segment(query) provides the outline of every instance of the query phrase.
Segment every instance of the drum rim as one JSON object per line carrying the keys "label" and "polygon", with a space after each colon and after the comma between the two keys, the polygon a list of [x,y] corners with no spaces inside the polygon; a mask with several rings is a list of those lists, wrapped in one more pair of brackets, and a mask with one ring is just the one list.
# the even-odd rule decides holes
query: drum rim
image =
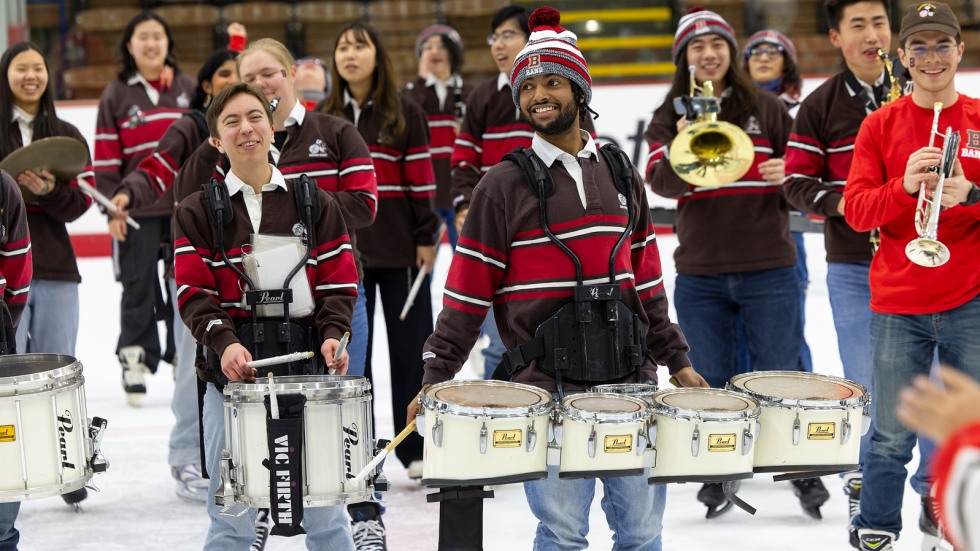
{"label": "drum rim", "polygon": [[[658,415],[662,414],[673,418],[709,420],[716,421],[741,421],[747,419],[757,419],[761,414],[761,403],[754,397],[743,393],[724,389],[706,388],[676,388],[672,389],[665,389],[654,395],[653,408],[654,413]],[[656,400],[657,396],[672,394],[692,394],[695,393],[703,394],[707,393],[742,399],[756,404],[748,409],[738,411],[716,412],[710,412],[687,409],[669,405]]]}
{"label": "drum rim", "polygon": [[83,367],[80,361],[73,356],[62,354],[13,354],[0,356],[0,369],[7,363],[56,363],[61,365],[52,369],[20,375],[13,375],[5,377],[0,377],[0,397],[7,397],[32,394],[49,391],[58,391],[75,386],[84,382]]}
{"label": "drum rim", "polygon": [[[371,384],[365,377],[359,376],[337,375],[299,375],[274,377],[275,382],[272,386],[277,393],[292,394],[302,394],[308,398],[313,400],[337,398],[356,398],[364,396],[370,396]],[[253,401],[257,399],[262,399],[269,394],[269,388],[268,377],[256,378],[256,383],[249,383],[242,381],[233,381],[224,386],[224,394],[226,401]]]}
{"label": "drum rim", "polygon": [[[645,400],[624,394],[616,393],[586,392],[566,396],[561,405],[560,412],[562,419],[566,418],[587,423],[635,422],[648,420],[650,416],[650,404]],[[640,410],[633,412],[604,412],[600,413],[590,412],[570,407],[569,402],[584,396],[593,398],[600,397],[619,399],[623,399],[634,402],[640,406]]]}
{"label": "drum rim", "polygon": [[[650,383],[617,383],[615,384],[608,384],[596,385],[589,388],[587,392],[594,393],[601,393],[618,394],[636,397],[637,396],[651,396],[660,391],[658,385]],[[627,389],[633,387],[643,387],[650,390],[644,390],[637,392],[628,392]]]}
{"label": "drum rim", "polygon": [[[726,383],[726,390],[746,394],[753,397],[763,406],[812,409],[836,409],[836,406],[855,407],[862,407],[869,403],[871,398],[867,388],[860,383],[836,376],[817,373],[794,371],[765,371],[763,372],[752,372],[740,374],[733,377]],[[849,398],[837,400],[830,399],[824,400],[784,398],[774,397],[744,388],[739,388],[736,382],[756,377],[775,376],[779,375],[825,380],[837,383],[843,383],[858,388],[863,394]]]}
{"label": "drum rim", "polygon": [[[440,413],[466,417],[512,418],[535,417],[548,414],[554,410],[554,402],[550,393],[538,387],[508,381],[486,380],[451,380],[429,386],[421,395],[419,399],[423,411],[428,409]],[[475,407],[449,403],[434,397],[439,390],[457,386],[484,386],[489,387],[496,386],[528,391],[548,399],[540,403],[526,406],[502,407]]]}

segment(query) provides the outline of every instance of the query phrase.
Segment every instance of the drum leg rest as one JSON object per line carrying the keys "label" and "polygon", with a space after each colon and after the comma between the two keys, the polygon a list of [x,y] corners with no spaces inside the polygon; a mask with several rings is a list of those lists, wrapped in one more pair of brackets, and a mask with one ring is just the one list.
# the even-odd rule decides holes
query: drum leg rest
{"label": "drum leg rest", "polygon": [[647,482],[650,484],[681,483],[721,483],[738,480],[748,479],[753,477],[753,473],[750,472],[746,473],[740,473],[728,475],[699,475],[677,476],[649,477]]}
{"label": "drum leg rest", "polygon": [[493,491],[486,490],[481,486],[457,486],[442,488],[439,492],[426,495],[428,503],[438,502],[440,506],[439,538],[438,551],[483,551],[483,499],[493,498]]}
{"label": "drum leg rest", "polygon": [[547,471],[539,471],[541,472],[522,473],[508,476],[478,479],[468,479],[464,480],[456,479],[423,478],[421,482],[422,487],[437,488],[446,488],[459,487],[462,483],[471,486],[496,485],[515,483],[519,483],[536,480],[541,480],[547,478]]}
{"label": "drum leg rest", "polygon": [[559,472],[559,479],[603,478],[630,476],[636,476],[645,474],[648,469],[639,469],[610,470],[602,471],[583,471]]}
{"label": "drum leg rest", "polygon": [[784,473],[773,476],[773,481],[780,481],[793,480],[818,477],[856,471],[861,467],[857,464],[852,465],[820,466],[809,466],[793,467],[793,472],[786,472],[785,468],[774,471],[760,471],[755,468],[756,472],[777,472]]}

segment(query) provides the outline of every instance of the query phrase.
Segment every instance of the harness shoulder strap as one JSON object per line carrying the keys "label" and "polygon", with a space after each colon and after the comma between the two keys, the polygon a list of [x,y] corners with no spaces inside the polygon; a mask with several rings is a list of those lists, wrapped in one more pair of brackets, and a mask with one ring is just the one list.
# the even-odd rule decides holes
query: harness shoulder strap
{"label": "harness shoulder strap", "polygon": [[320,202],[319,189],[315,182],[309,179],[306,174],[302,174],[299,179],[294,182],[294,196],[296,203],[297,211],[301,219],[306,223],[307,209],[310,209],[309,214],[310,219],[309,221],[311,235],[321,213],[321,206]]}
{"label": "harness shoulder strap", "polygon": [[550,197],[554,191],[554,184],[548,169],[532,149],[524,147],[520,147],[504,155],[503,160],[508,160],[518,165],[525,174],[529,187],[530,192],[534,197],[538,197],[539,190],[542,190],[545,198]]}
{"label": "harness shoulder strap", "polygon": [[627,155],[620,147],[613,143],[608,143],[599,148],[600,153],[603,155],[612,170],[616,187],[624,196],[631,196],[634,188],[634,182],[633,178],[634,174],[632,163]]}
{"label": "harness shoulder strap", "polygon": [[203,185],[202,188],[208,208],[208,215],[214,227],[229,225],[233,219],[233,210],[229,194],[226,186],[216,178],[212,178],[209,182]]}

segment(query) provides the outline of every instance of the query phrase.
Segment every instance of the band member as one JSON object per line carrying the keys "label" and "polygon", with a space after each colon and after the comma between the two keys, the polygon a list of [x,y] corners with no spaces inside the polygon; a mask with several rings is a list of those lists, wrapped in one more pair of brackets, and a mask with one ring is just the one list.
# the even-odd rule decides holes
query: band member
{"label": "band member", "polygon": [[[917,375],[928,373],[934,356],[976,379],[980,378],[980,348],[975,337],[980,317],[980,276],[974,266],[980,247],[977,239],[980,191],[972,181],[980,178],[980,163],[974,155],[976,129],[980,121],[980,101],[956,92],[953,78],[965,48],[960,38],[960,24],[948,5],[935,2],[910,5],[901,23],[898,55],[913,82],[912,93],[867,116],[858,134],[843,199],[845,219],[857,232],[880,228],[881,244],[870,267],[871,327],[875,423],[864,471],[859,514],[854,520],[862,549],[891,549],[903,526],[899,508],[904,489],[905,469],[915,444],[915,434],[902,426],[894,416],[899,391]],[[938,262],[935,245],[913,243],[929,229],[918,227],[916,210],[923,209],[925,218],[941,206],[939,239],[950,255],[947,263]],[[929,493],[922,493],[925,516],[920,522],[927,545],[941,546],[941,532],[935,530]],[[965,140],[951,152],[952,163],[940,158],[945,140],[932,132],[945,133],[947,128],[960,133]],[[916,204],[922,184],[930,195],[946,168],[950,171],[936,202]]]}
{"label": "band member", "polygon": [[451,188],[452,184],[451,163],[454,142],[466,109],[464,100],[473,88],[468,82],[464,82],[460,74],[463,57],[463,44],[459,33],[451,27],[443,25],[434,25],[423,30],[416,42],[416,51],[419,61],[418,78],[405,85],[403,94],[420,105],[426,114],[431,138],[430,150],[436,181],[435,212],[446,225],[446,233],[451,247],[455,250],[458,234],[455,223],[455,211],[452,206]]}
{"label": "band member", "polygon": [[[672,53],[677,69],[672,86],[644,134],[650,148],[646,179],[657,195],[678,199],[676,228],[679,244],[674,254],[677,273],[674,300],[680,325],[692,346],[691,357],[712,387],[721,388],[736,372],[736,318],[742,316],[752,366],[756,370],[800,370],[799,354],[802,338],[799,281],[795,272],[796,252],[789,231],[788,207],[782,193],[784,148],[792,121],[777,96],[757,88],[735,61],[739,52],[731,26],[714,11],[692,11],[680,19]],[[698,87],[710,81],[722,107],[719,118],[746,133],[754,146],[754,161],[743,177],[722,187],[695,187],[677,175],[666,154],[675,138],[689,125],[686,118],[676,113],[673,99],[691,95],[691,71]],[[720,484],[706,484],[697,497],[708,506],[709,518],[732,507]],[[809,493],[823,488],[809,481],[797,481],[802,505],[810,508]]]}
{"label": "band member", "polygon": [[980,384],[968,376],[950,367],[941,367],[937,383],[924,376],[916,376],[912,385],[901,392],[897,417],[904,425],[912,430],[928,436],[942,445],[935,457],[933,471],[936,478],[935,505],[939,511],[942,525],[957,550],[980,551],[980,535],[977,524],[969,519],[976,519],[980,502],[980,463],[977,459],[980,454]]}
{"label": "band member", "polygon": [[[607,151],[598,151],[595,142],[581,127],[592,96],[591,79],[573,33],[559,26],[559,13],[551,8],[539,8],[531,17],[532,32],[527,46],[517,55],[512,76],[513,101],[534,130],[530,152],[547,168],[553,183],[533,185],[519,166],[510,160],[492,166],[474,191],[447,280],[444,304],[433,334],[425,344],[425,387],[452,379],[460,369],[492,304],[503,340],[514,352],[534,339],[539,326],[552,325],[556,310],[573,307],[573,296],[590,296],[572,290],[586,281],[617,281],[610,285],[622,293],[622,301],[589,301],[589,307],[629,309],[643,326],[634,338],[644,351],[634,365],[614,352],[593,362],[609,369],[600,378],[624,380],[656,380],[656,364],[665,365],[684,386],[708,386],[688,362],[686,341],[677,326],[669,321],[657,245],[641,180],[635,169],[621,172],[606,161]],[[549,466],[547,479],[524,483],[528,504],[538,521],[534,549],[586,548],[589,505],[594,495],[595,479],[559,479],[556,466]],[[643,476],[601,478],[606,491],[602,506],[618,547],[660,550],[665,487],[648,484]],[[572,393],[597,382],[557,367],[554,358],[526,353],[527,365],[517,360],[516,351],[501,368],[509,379],[555,392]],[[413,401],[407,416],[414,420],[419,405]],[[620,248],[615,245],[626,231],[629,237]],[[612,322],[608,330],[618,333],[622,325]],[[572,335],[561,333],[562,342],[571,342]],[[557,331],[578,331],[570,324]],[[552,231],[563,236],[543,238]],[[536,291],[547,286],[547,294]]]}
{"label": "band member", "polygon": [[296,70],[295,83],[298,99],[307,110],[315,110],[316,106],[324,100],[330,92],[332,83],[329,69],[327,65],[322,59],[314,57],[306,57],[295,61]]}
{"label": "band member", "polygon": [[[95,181],[100,192],[111,197],[122,179],[136,168],[151,152],[168,127],[188,110],[195,83],[192,78],[179,72],[175,56],[175,47],[168,24],[156,14],[143,12],[132,19],[125,29],[120,47],[123,66],[118,79],[109,84],[100,98],[96,126],[95,155]],[[157,266],[158,260],[169,256],[171,239],[169,224],[173,201],[162,200],[132,211],[132,216],[141,224],[141,230],[126,233],[126,221],[117,218],[109,219],[109,231],[114,239],[113,252],[117,279],[122,285],[120,334],[116,351],[122,367],[122,383],[130,405],[139,406],[146,392],[145,375],[155,373],[162,354],[156,319],[167,317]]]}
{"label": "band member", "polygon": [[[4,229],[0,234],[0,279],[4,282],[0,287],[0,338],[0,350],[3,354],[16,353],[16,332],[29,298],[28,292],[30,288],[32,275],[32,255],[28,220],[21,193],[12,177],[0,170],[0,199],[6,206],[0,210],[0,225]],[[14,526],[20,507],[20,502],[0,502],[0,549],[16,550],[21,534]],[[0,97],[9,90],[0,89]],[[0,377],[5,374],[0,370]]]}
{"label": "band member", "polygon": [[[294,194],[300,193],[300,179],[288,183],[281,172],[267,161],[274,139],[271,108],[263,94],[245,84],[233,84],[212,100],[207,117],[211,143],[227,157],[230,167],[223,182],[217,183],[213,193],[227,192],[221,202],[200,191],[185,199],[175,210],[175,267],[181,316],[198,342],[207,348],[207,361],[198,361],[198,376],[207,383],[203,413],[206,462],[211,476],[207,506],[211,522],[204,549],[247,550],[255,540],[254,509],[239,517],[221,515],[214,499],[220,483],[220,454],[225,445],[224,406],[217,370],[229,381],[254,380],[255,371],[246,364],[254,358],[239,339],[239,326],[255,319],[243,307],[243,288],[247,287],[239,273],[243,268],[242,243],[249,243],[253,233],[294,235],[294,228],[301,225],[311,242],[304,272],[316,305],[311,315],[291,321],[313,329],[312,349],[321,355],[326,366],[345,374],[349,357],[344,351],[336,361],[341,336],[351,328],[349,323],[356,298],[357,273],[346,228],[337,201],[330,195],[314,188],[320,208],[314,221],[302,214]],[[354,549],[344,506],[305,508],[303,522],[310,549]]]}
{"label": "band member", "polygon": [[[855,232],[843,217],[843,192],[853,153],[853,143],[863,120],[869,114],[899,95],[904,67],[894,58],[891,78],[876,52],[887,50],[891,41],[888,3],[877,0],[827,0],[824,5],[831,43],[839,50],[845,66],[804,99],[795,118],[787,148],[785,194],[794,207],[823,217],[827,270],[827,286],[844,377],[863,385],[875,396],[872,377],[870,288],[868,278],[873,251],[870,232]],[[860,510],[861,471],[843,475],[851,522]],[[922,496],[928,492],[928,461],[924,459],[911,479],[911,486]],[[862,437],[859,463],[866,465],[872,430]],[[919,440],[921,456],[928,457],[931,443]],[[857,546],[857,534],[851,530],[852,545]]]}

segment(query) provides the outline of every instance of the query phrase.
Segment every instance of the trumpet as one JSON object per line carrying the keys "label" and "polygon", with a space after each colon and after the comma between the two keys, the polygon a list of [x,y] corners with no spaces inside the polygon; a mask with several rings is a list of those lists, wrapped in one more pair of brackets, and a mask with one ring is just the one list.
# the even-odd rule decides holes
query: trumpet
{"label": "trumpet", "polygon": [[[694,75],[695,67],[690,65],[690,95],[674,98],[674,108],[677,113],[695,121],[675,137],[669,149],[669,161],[676,174],[688,183],[702,187],[718,187],[738,180],[749,170],[754,159],[754,149],[751,139],[743,130],[730,123],[716,120],[720,109],[720,100],[714,96],[712,81],[705,81],[701,87],[697,86]],[[702,91],[702,97],[694,97],[697,91]]]}
{"label": "trumpet", "polygon": [[918,237],[907,244],[905,251],[907,256],[913,263],[925,267],[937,267],[946,263],[950,257],[950,250],[937,238],[939,213],[941,209],[941,199],[945,178],[951,176],[960,138],[959,132],[954,132],[949,126],[943,135],[938,132],[939,117],[944,104],[937,101],[934,105],[934,117],[931,130],[929,146],[933,147],[936,135],[943,136],[943,144],[940,166],[931,168],[939,174],[937,184],[931,195],[927,197],[926,182],[921,182],[915,214],[915,221]]}

